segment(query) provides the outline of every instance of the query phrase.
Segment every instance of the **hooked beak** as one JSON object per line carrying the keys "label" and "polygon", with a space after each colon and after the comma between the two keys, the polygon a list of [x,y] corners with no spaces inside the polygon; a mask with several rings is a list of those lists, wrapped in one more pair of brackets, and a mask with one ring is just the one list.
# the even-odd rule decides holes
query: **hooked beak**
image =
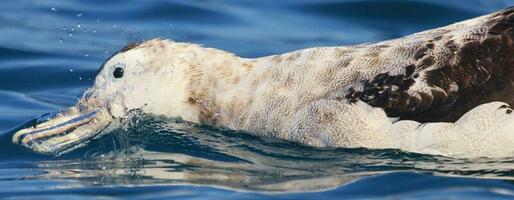
{"label": "hooked beak", "polygon": [[13,143],[23,146],[40,153],[54,155],[58,155],[68,151],[70,151],[83,145],[90,139],[97,135],[109,125],[112,118],[106,109],[79,109],[78,105],[56,113],[51,113],[43,115],[37,119],[35,123],[32,127],[23,129],[16,132],[12,138]]}

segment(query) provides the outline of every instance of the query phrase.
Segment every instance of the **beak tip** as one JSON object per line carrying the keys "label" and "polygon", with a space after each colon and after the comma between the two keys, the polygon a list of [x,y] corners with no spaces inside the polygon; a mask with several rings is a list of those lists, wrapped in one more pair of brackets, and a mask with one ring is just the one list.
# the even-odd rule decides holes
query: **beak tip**
{"label": "beak tip", "polygon": [[27,132],[28,129],[22,129],[18,131],[12,136],[12,142],[15,144],[19,144],[21,135],[22,135],[26,132]]}
{"label": "beak tip", "polygon": [[109,122],[105,112],[101,112],[101,110],[94,110],[87,112],[79,112],[74,110],[68,109],[74,112],[68,112],[60,114],[55,114],[50,117],[46,116],[39,118],[34,122],[36,126],[33,124],[24,126],[19,130],[13,131],[12,140],[13,144],[22,146],[38,153],[49,155],[59,155],[60,152],[80,146],[80,143],[84,142],[98,134],[98,132],[108,126]]}

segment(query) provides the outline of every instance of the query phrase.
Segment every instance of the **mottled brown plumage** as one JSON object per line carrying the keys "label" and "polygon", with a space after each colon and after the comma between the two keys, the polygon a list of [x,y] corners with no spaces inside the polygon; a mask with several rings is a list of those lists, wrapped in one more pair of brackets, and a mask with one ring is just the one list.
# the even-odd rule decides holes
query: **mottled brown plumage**
{"label": "mottled brown plumage", "polygon": [[[357,99],[363,100],[373,106],[384,108],[388,116],[396,117],[424,122],[437,121],[455,121],[466,112],[483,103],[494,101],[503,101],[514,105],[513,71],[514,65],[514,16],[513,7],[502,11],[488,16],[466,21],[453,25],[417,34],[396,40],[388,41],[370,45],[369,49],[375,46],[381,46],[378,51],[398,51],[403,57],[404,67],[400,66],[396,63],[395,67],[403,68],[405,73],[393,73],[389,72],[379,73],[370,80],[362,80],[364,89],[356,89],[350,88],[346,97],[353,101]],[[410,87],[415,83],[420,87]]]}
{"label": "mottled brown plumage", "polygon": [[[443,27],[380,43],[341,47],[321,47],[258,58],[242,58],[227,52],[192,44],[156,39],[130,45],[107,60],[96,77],[95,84],[73,110],[78,110],[68,119],[89,110],[102,119],[90,117],[82,123],[104,122],[108,120],[124,119],[133,110],[227,128],[247,131],[254,134],[280,138],[318,147],[336,147],[397,148],[409,151],[461,157],[498,157],[511,156],[514,152],[514,116],[508,104],[514,104],[513,68],[514,64],[514,7],[499,12]],[[77,135],[91,137],[95,131],[72,132],[63,136],[56,136],[57,128],[50,130],[28,129],[18,132],[12,140],[28,145],[40,152],[57,150],[77,141]],[[124,68],[124,77],[113,77],[113,72],[118,68]],[[37,136],[54,137],[40,143]]]}

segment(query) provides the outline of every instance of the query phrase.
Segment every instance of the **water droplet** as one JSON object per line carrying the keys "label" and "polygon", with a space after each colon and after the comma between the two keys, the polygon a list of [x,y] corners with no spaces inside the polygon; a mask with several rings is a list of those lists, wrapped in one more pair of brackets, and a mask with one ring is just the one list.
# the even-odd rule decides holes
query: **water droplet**
{"label": "water droplet", "polygon": [[57,10],[55,7],[51,7],[50,10],[54,12],[58,11]]}
{"label": "water droplet", "polygon": [[93,33],[97,33],[97,31],[95,30],[93,30]]}
{"label": "water droplet", "polygon": [[70,68],[69,71],[72,72],[75,70],[72,68]]}
{"label": "water droplet", "polygon": [[81,29],[81,24],[79,22],[77,25],[78,30],[80,27]]}
{"label": "water droplet", "polygon": [[71,31],[74,31],[76,29],[74,27],[70,27]]}
{"label": "water droplet", "polygon": [[67,30],[66,26],[62,26],[62,30],[65,31]]}
{"label": "water droplet", "polygon": [[82,80],[82,77],[79,77],[79,80]]}
{"label": "water droplet", "polygon": [[75,16],[80,17],[84,14],[83,13],[79,13]]}
{"label": "water droplet", "polygon": [[68,33],[68,36],[71,37],[72,37],[73,34],[72,33]]}
{"label": "water droplet", "polygon": [[85,54],[85,57],[89,57],[89,54]]}
{"label": "water droplet", "polygon": [[63,39],[61,37],[59,40],[59,43],[63,43]]}
{"label": "water droplet", "polygon": [[113,25],[113,28],[117,28],[117,25]]}
{"label": "water droplet", "polygon": [[109,51],[107,50],[106,49],[105,54],[109,54]]}

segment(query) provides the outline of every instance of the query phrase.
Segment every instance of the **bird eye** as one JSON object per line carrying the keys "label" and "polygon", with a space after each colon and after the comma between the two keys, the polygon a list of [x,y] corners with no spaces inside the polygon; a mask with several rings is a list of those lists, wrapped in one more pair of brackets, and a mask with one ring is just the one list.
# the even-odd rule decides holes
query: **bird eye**
{"label": "bird eye", "polygon": [[124,69],[120,67],[116,67],[113,73],[113,75],[115,78],[119,78],[123,77],[124,71]]}

